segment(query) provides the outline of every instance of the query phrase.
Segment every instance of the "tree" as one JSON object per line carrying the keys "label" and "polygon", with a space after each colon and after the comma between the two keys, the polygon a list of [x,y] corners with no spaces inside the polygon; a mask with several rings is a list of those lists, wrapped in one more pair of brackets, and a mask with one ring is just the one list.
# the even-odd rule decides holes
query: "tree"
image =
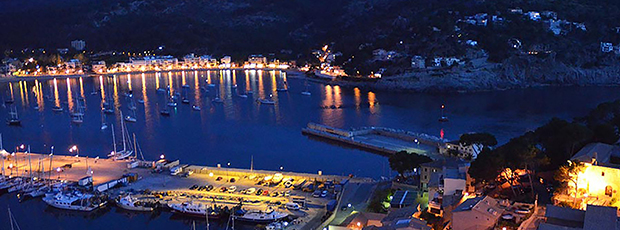
{"label": "tree", "polygon": [[465,145],[477,144],[481,144],[484,146],[494,146],[498,144],[497,140],[494,135],[485,132],[483,133],[472,133],[464,134],[460,136],[459,142]]}
{"label": "tree", "polygon": [[618,134],[616,132],[615,127],[610,124],[600,124],[598,125],[597,125],[592,128],[593,134],[593,141],[596,142],[600,142],[608,144],[612,144],[616,142],[619,138]]}
{"label": "tree", "polygon": [[477,181],[490,181],[494,180],[497,176],[503,169],[503,157],[499,156],[493,152],[490,148],[484,147],[475,160],[471,162],[470,166],[468,170],[469,175]]}
{"label": "tree", "polygon": [[568,161],[568,165],[563,165],[559,168],[554,177],[556,181],[560,182],[561,186],[555,192],[559,194],[564,193],[568,194],[569,192],[568,190],[571,186],[574,187],[574,196],[575,200],[573,205],[576,205],[576,202],[579,188],[578,185],[579,178],[579,174],[585,171],[585,165],[580,162],[576,162]]}
{"label": "tree", "polygon": [[397,153],[392,155],[388,159],[391,169],[398,172],[401,175],[407,172],[413,171],[413,169],[418,168],[421,164],[430,162],[433,160],[427,156],[421,155],[414,153],[409,153],[405,151],[401,151]]}

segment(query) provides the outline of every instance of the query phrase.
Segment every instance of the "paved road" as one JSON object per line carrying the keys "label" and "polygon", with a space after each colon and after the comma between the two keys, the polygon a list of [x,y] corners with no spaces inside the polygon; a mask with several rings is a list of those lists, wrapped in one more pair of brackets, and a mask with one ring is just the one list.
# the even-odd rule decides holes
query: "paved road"
{"label": "paved road", "polygon": [[338,225],[342,223],[353,211],[362,212],[366,210],[367,202],[370,198],[375,187],[376,187],[376,183],[349,183],[346,187],[341,200],[341,206],[345,206],[350,203],[353,206],[344,211],[340,209],[342,207],[337,207],[336,216],[330,224],[333,225]]}

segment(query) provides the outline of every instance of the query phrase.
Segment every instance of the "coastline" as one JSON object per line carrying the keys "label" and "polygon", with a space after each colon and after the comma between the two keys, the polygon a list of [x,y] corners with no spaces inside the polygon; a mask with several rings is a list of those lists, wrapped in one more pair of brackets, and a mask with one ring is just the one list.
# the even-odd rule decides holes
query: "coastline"
{"label": "coastline", "polygon": [[[604,68],[592,69],[565,68],[561,71],[554,69],[538,72],[535,77],[534,74],[523,74],[524,69],[518,69],[496,68],[492,69],[486,68],[477,69],[473,71],[469,69],[445,70],[430,70],[406,73],[399,75],[387,76],[381,79],[371,81],[367,80],[356,81],[338,78],[332,80],[309,75],[304,72],[294,69],[260,69],[264,71],[280,70],[287,73],[287,77],[306,80],[312,82],[351,88],[355,87],[368,90],[387,91],[403,93],[471,93],[501,91],[519,89],[557,87],[620,87],[620,66],[609,66]],[[0,77],[0,83],[39,80],[48,80],[56,78],[71,78],[109,76],[120,74],[134,74],[171,72],[194,71],[249,70],[244,68],[221,69],[214,69],[202,68],[189,70],[143,71],[137,71],[117,73],[92,74],[53,75]],[[548,72],[554,72],[552,78]]]}

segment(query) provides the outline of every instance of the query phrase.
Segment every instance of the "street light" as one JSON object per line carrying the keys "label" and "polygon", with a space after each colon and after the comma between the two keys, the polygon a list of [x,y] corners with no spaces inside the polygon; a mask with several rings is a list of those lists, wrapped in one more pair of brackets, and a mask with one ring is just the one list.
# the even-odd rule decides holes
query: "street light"
{"label": "street light", "polygon": [[76,153],[76,156],[74,157],[78,158],[79,156],[79,150],[77,146],[76,145],[72,146],[69,150],[72,154],[75,150]]}

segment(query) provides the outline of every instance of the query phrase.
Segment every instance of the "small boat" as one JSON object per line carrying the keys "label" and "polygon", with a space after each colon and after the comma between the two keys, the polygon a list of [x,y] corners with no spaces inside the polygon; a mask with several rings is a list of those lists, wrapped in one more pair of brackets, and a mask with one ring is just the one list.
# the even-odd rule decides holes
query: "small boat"
{"label": "small boat", "polygon": [[305,96],[311,96],[311,92],[307,91],[302,91],[301,94]]}
{"label": "small boat", "polygon": [[13,104],[14,103],[14,99],[10,98],[8,99],[7,99],[3,102],[6,104]]}
{"label": "small boat", "polygon": [[169,102],[167,105],[171,107],[176,107],[177,105],[177,103],[175,102]]}
{"label": "small boat", "polygon": [[269,95],[269,98],[258,99],[257,101],[261,104],[270,105],[275,105],[275,101],[272,99],[272,95]]}
{"label": "small boat", "polygon": [[164,116],[170,116],[170,111],[166,109],[162,110],[160,110],[160,114]]}
{"label": "small boat", "polygon": [[276,91],[281,92],[286,92],[289,90],[285,88],[277,88]]}
{"label": "small boat", "polygon": [[266,211],[252,210],[244,210],[240,209],[236,211],[233,216],[233,219],[239,221],[255,223],[269,223],[280,220],[286,218],[288,214],[276,211],[271,209]]}
{"label": "small boat", "polygon": [[231,87],[234,89],[236,89],[238,87],[237,84],[235,84]]}
{"label": "small boat", "polygon": [[59,106],[53,106],[52,109],[52,111],[57,112],[62,112],[63,110],[63,108]]}
{"label": "small boat", "polygon": [[97,91],[93,91],[89,94],[92,95],[96,95],[99,93]]}
{"label": "small boat", "polygon": [[109,114],[113,114],[114,113],[114,109],[109,108],[107,109],[103,109],[104,113]]}
{"label": "small boat", "polygon": [[189,88],[190,86],[186,84],[181,87],[183,88]]}
{"label": "small boat", "polygon": [[128,115],[124,117],[124,120],[128,122],[136,122],[137,120],[136,118],[129,115]]}
{"label": "small boat", "polygon": [[237,96],[241,98],[248,98],[248,95],[244,94],[238,94]]}
{"label": "small boat", "polygon": [[107,203],[106,199],[90,194],[73,193],[69,194],[58,193],[56,194],[49,194],[44,197],[43,201],[49,205],[56,208],[69,210],[84,211],[89,212],[99,208],[105,206]]}
{"label": "small boat", "polygon": [[166,89],[162,88],[158,88],[157,91],[158,92],[166,92]]}
{"label": "small boat", "polygon": [[197,105],[193,105],[192,108],[193,110],[197,111],[201,111],[201,108]]}
{"label": "small boat", "polygon": [[189,104],[190,103],[189,99],[185,98],[183,98],[182,101],[182,103],[187,104]]}
{"label": "small boat", "polygon": [[220,210],[216,207],[209,207],[200,203],[186,202],[181,203],[172,203],[168,204],[169,208],[170,208],[174,211],[182,214],[200,217],[204,217],[208,215],[209,218],[220,218],[221,214]]}
{"label": "small boat", "polygon": [[127,196],[122,196],[116,199],[116,203],[119,207],[127,210],[136,211],[152,211],[155,209],[147,202],[143,202],[136,198],[131,196],[132,195],[125,195]]}
{"label": "small boat", "polygon": [[146,102],[142,99],[140,99],[139,98],[138,103],[143,104]]}
{"label": "small boat", "polygon": [[448,117],[444,115],[445,104],[444,106],[442,103],[441,108],[441,115],[439,119],[438,118],[439,122],[447,122],[449,121]]}
{"label": "small boat", "polygon": [[214,103],[218,103],[219,104],[223,103],[223,100],[219,97],[217,97],[213,99],[212,102]]}

